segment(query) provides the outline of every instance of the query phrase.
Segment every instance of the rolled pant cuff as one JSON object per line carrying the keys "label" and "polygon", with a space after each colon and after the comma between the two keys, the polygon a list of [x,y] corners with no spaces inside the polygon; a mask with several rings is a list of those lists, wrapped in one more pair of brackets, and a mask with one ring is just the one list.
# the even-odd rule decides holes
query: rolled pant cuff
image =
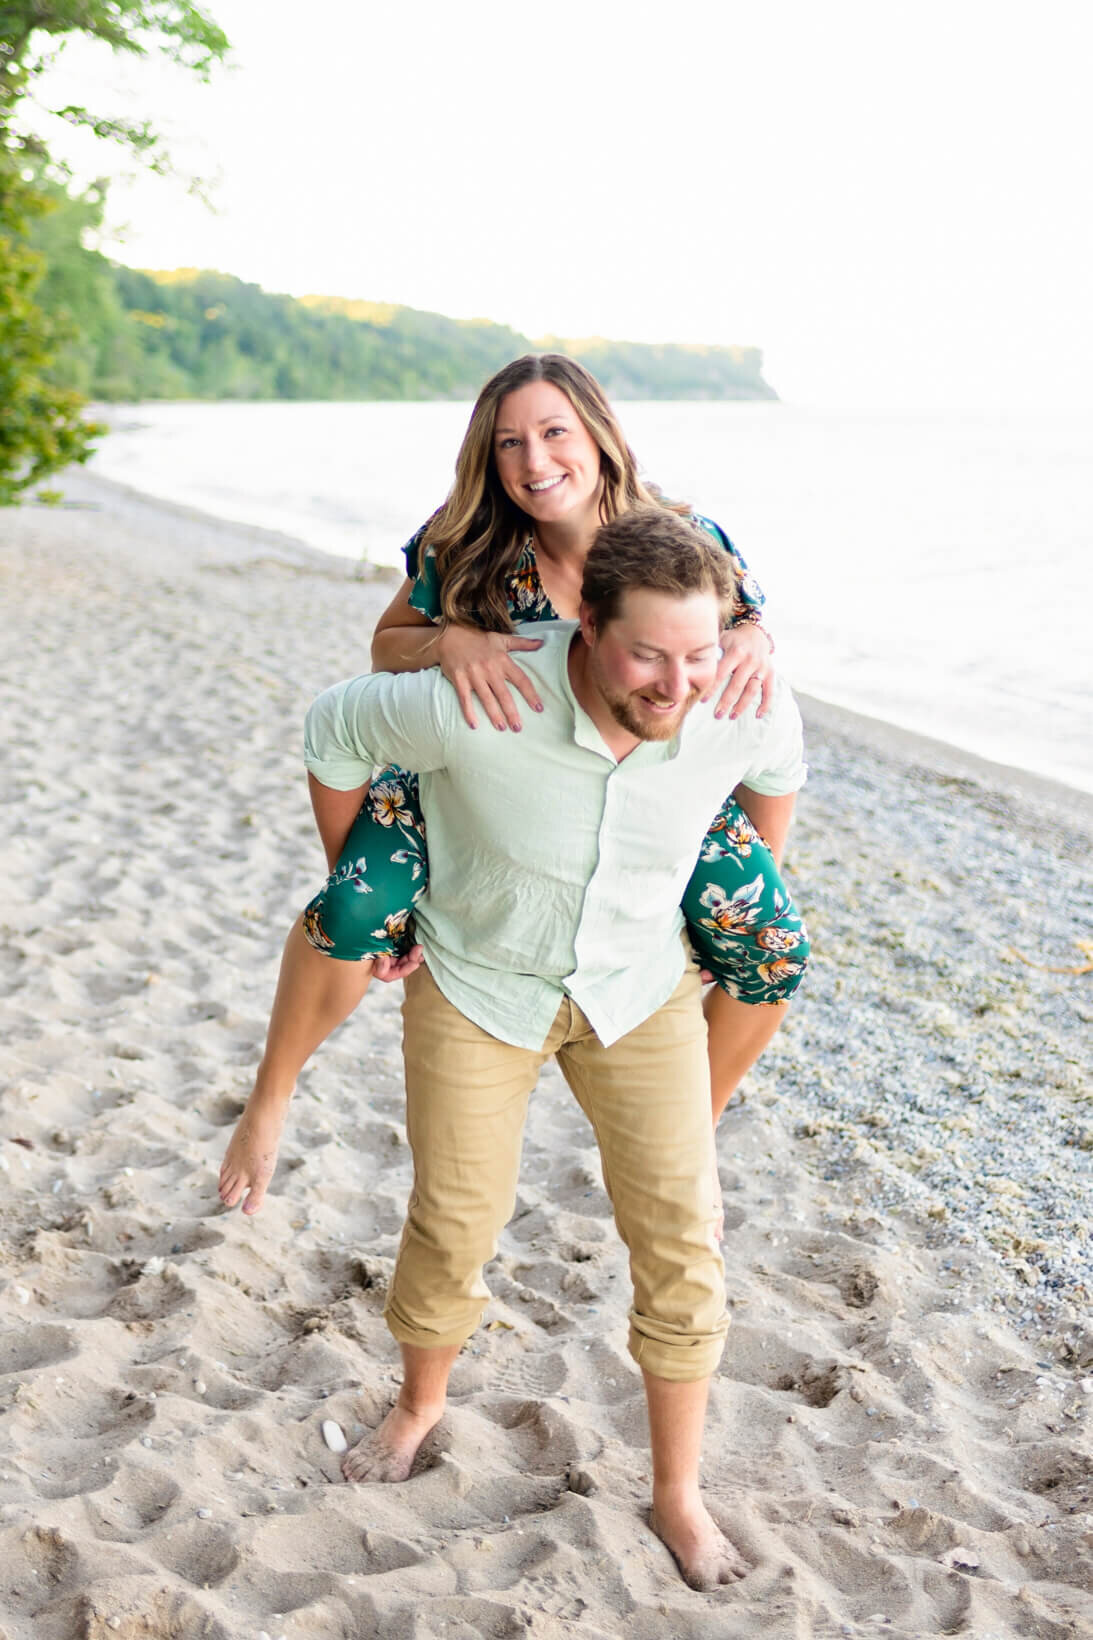
{"label": "rolled pant cuff", "polygon": [[639,1367],[653,1376],[672,1382],[696,1382],[712,1376],[719,1364],[724,1351],[725,1340],[723,1336],[694,1343],[669,1344],[641,1333],[631,1324],[628,1343],[629,1352]]}
{"label": "rolled pant cuff", "polygon": [[477,1329],[481,1319],[481,1312],[468,1327],[465,1323],[457,1329],[442,1332],[419,1327],[402,1319],[388,1306],[384,1311],[384,1319],[389,1330],[397,1342],[418,1348],[448,1348],[463,1345]]}

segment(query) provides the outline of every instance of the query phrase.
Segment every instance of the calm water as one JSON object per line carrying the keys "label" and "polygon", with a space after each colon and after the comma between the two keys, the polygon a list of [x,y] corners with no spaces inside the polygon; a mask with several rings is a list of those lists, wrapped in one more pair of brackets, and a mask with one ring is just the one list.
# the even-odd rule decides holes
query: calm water
{"label": "calm water", "polygon": [[[619,414],[645,471],[670,494],[688,499],[727,528],[765,588],[782,671],[803,691],[1093,791],[1093,648],[1087,631],[1093,595],[1093,414],[929,414],[804,411],[781,405],[623,403]],[[116,427],[93,462],[99,472],[137,488],[230,518],[276,528],[331,552],[396,563],[399,546],[445,495],[469,406],[447,404],[185,404],[111,410]]]}

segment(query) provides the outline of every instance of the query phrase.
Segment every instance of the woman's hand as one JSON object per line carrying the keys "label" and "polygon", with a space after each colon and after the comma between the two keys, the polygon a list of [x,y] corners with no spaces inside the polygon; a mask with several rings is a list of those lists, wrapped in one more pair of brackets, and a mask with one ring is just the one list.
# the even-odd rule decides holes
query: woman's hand
{"label": "woman's hand", "polygon": [[743,623],[726,629],[722,634],[722,657],[713,685],[701,698],[705,701],[711,699],[720,688],[721,693],[714,715],[720,719],[727,714],[735,719],[758,700],[756,716],[762,718],[770,704],[770,691],[776,674],[771,659],[773,644],[766,632],[755,623]]}
{"label": "woman's hand", "polygon": [[473,703],[475,696],[495,729],[520,730],[521,720],[512,692],[514,688],[534,711],[542,711],[542,704],[530,678],[510,657],[511,653],[538,650],[543,640],[522,638],[511,634],[495,633],[449,624],[442,631],[435,645],[439,667],[455,688],[465,720],[472,729],[477,727]]}

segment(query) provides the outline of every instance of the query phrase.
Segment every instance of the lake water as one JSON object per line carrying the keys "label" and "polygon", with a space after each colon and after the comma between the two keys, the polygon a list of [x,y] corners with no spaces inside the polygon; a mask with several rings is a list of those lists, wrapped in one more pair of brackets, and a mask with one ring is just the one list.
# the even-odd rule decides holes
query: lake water
{"label": "lake water", "polygon": [[[1093,413],[952,415],[804,410],[778,404],[620,403],[619,415],[645,472],[673,496],[688,499],[727,529],[765,589],[781,670],[803,691],[1093,792]],[[274,404],[112,406],[113,430],[94,459],[93,469],[139,490],[291,534],[325,551],[401,563],[398,548],[447,492],[470,406],[463,404]]]}

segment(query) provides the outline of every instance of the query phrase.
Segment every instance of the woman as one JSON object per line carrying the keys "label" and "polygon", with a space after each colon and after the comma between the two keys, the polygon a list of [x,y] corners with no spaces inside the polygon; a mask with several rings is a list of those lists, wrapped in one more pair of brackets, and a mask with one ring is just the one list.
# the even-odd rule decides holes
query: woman
{"label": "woman", "polygon": [[[650,492],[639,479],[634,458],[597,381],[575,361],[551,354],[517,359],[490,379],[477,400],[457,461],[455,483],[447,501],[406,547],[408,578],[376,626],[371,656],[375,670],[408,671],[439,665],[452,683],[471,727],[481,710],[494,730],[520,732],[519,695],[530,710],[539,708],[533,684],[512,657],[539,644],[512,631],[514,622],[577,618],[585,556],[601,523],[636,504],[658,504],[688,516],[733,552],[718,526]],[[243,1212],[257,1212],[268,1185],[284,1115],[298,1073],[313,1051],[358,1005],[372,977],[401,978],[419,964],[420,947],[407,948],[412,907],[427,885],[427,858],[414,778],[388,768],[368,788],[338,793],[311,780],[312,801],[332,876],[290,931],[256,1088],[232,1140],[221,1174],[221,1197],[230,1206],[248,1192]],[[741,792],[714,817],[682,906],[692,943],[714,985],[706,998],[714,1121],[776,1030],[807,961],[807,936],[777,869],[786,837],[761,795]],[[742,590],[732,623],[724,635],[717,715],[762,707],[772,643],[758,621],[762,597],[738,558]]]}

